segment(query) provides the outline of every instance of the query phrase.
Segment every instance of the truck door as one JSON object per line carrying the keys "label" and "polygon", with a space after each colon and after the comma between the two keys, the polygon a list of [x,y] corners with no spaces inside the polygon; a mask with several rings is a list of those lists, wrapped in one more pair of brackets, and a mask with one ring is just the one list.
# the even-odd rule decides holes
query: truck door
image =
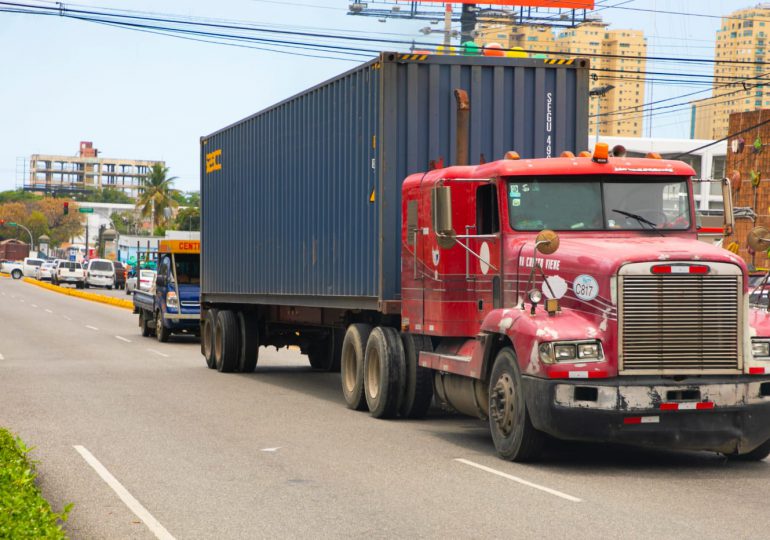
{"label": "truck door", "polygon": [[491,309],[502,307],[501,254],[499,206],[497,184],[490,182],[478,186],[475,190],[475,225],[467,226],[468,244],[469,250],[474,252],[476,256],[466,251],[466,264],[468,279],[468,287],[474,294],[479,323]]}

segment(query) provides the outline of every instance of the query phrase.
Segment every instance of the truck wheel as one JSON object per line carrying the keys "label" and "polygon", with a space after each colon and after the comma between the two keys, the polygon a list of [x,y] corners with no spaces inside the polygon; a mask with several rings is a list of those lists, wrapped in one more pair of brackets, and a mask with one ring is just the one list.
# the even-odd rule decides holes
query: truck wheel
{"label": "truck wheel", "polygon": [[222,310],[217,313],[214,337],[214,357],[217,370],[221,372],[230,372],[234,371],[238,364],[238,359],[240,351],[240,332],[238,320],[234,312],[229,310]]}
{"label": "truck wheel", "polygon": [[159,342],[167,342],[171,334],[171,332],[163,323],[162,315],[160,310],[156,310],[155,315],[155,333],[156,337]]}
{"label": "truck wheel", "polygon": [[399,412],[402,417],[409,418],[424,418],[431,404],[433,396],[433,377],[432,370],[419,366],[419,351],[432,351],[432,344],[429,337],[411,334],[402,334],[402,340],[404,349],[406,374],[405,379],[405,393]]}
{"label": "truck wheel", "polygon": [[16,280],[21,279],[22,275],[22,274],[21,270],[15,269],[11,272],[11,274],[12,278]]}
{"label": "truck wheel", "polygon": [[367,407],[364,395],[364,363],[366,346],[372,328],[366,324],[351,324],[347,329],[342,343],[341,356],[341,378],[343,393],[347,406],[354,410],[363,410]]}
{"label": "truck wheel", "polygon": [[523,392],[521,378],[514,351],[510,348],[503,348],[497,355],[492,371],[489,384],[489,422],[493,440],[498,454],[505,459],[518,462],[534,461],[539,455],[545,439],[544,435],[533,427],[527,410]]}
{"label": "truck wheel", "polygon": [[332,372],[336,372],[340,371],[340,365],[341,349],[343,337],[339,332],[332,330],[327,338],[318,342],[309,349],[308,355],[311,367],[315,369]]}
{"label": "truck wheel", "polygon": [[153,328],[150,321],[147,316],[146,312],[142,309],[139,313],[139,322],[141,329],[143,337],[150,337],[153,332]]}
{"label": "truck wheel", "polygon": [[770,439],[750,452],[743,454],[737,454],[728,456],[729,459],[737,461],[744,461],[749,462],[765,460],[770,454]]}
{"label": "truck wheel", "polygon": [[238,318],[240,333],[240,352],[238,358],[238,371],[242,373],[251,373],[255,370],[258,360],[259,337],[257,319],[251,314],[242,311],[238,313]]}
{"label": "truck wheel", "polygon": [[214,354],[214,338],[217,314],[219,312],[215,309],[208,309],[205,313],[202,319],[201,338],[201,351],[206,361],[207,366],[211,369],[215,369],[216,365]]}
{"label": "truck wheel", "polygon": [[405,363],[403,345],[397,330],[390,327],[376,327],[370,335],[366,348],[364,366],[364,384],[366,401],[371,414],[376,418],[390,418],[395,416],[401,404],[404,393]]}

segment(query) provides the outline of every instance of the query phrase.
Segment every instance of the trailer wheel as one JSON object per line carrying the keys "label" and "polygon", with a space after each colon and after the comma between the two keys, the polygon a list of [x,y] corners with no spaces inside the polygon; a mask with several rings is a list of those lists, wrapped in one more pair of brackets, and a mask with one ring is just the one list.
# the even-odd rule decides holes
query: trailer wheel
{"label": "trailer wheel", "polygon": [[340,371],[341,353],[342,342],[343,338],[338,331],[332,330],[327,338],[318,342],[317,344],[312,345],[308,351],[308,357],[312,368],[325,371],[334,372]]}
{"label": "trailer wheel", "polygon": [[216,329],[216,321],[218,310],[214,309],[210,309],[205,312],[202,321],[202,328],[201,351],[206,361],[207,366],[211,369],[215,369],[216,365],[214,355],[214,337]]}
{"label": "trailer wheel", "polygon": [[491,434],[498,454],[505,459],[519,462],[534,461],[539,455],[545,440],[544,434],[536,430],[532,424],[527,410],[523,392],[521,378],[514,351],[506,346],[497,354],[489,382],[489,421]]}
{"label": "trailer wheel", "polygon": [[743,454],[736,454],[727,456],[730,460],[750,462],[763,460],[770,455],[770,440],[768,440],[750,452]]}
{"label": "trailer wheel", "polygon": [[152,336],[153,330],[151,323],[146,314],[145,310],[140,310],[139,315],[139,324],[141,328],[142,336],[144,337],[148,337]]}
{"label": "trailer wheel", "polygon": [[411,334],[402,334],[406,369],[404,397],[399,412],[402,417],[418,419],[425,416],[431,404],[433,396],[433,377],[432,370],[419,366],[419,351],[432,351],[432,344],[429,337]]}
{"label": "trailer wheel", "polygon": [[241,345],[240,332],[238,320],[234,312],[229,310],[222,310],[217,313],[214,337],[214,352],[215,364],[218,371],[223,372],[231,372],[235,370],[238,364],[238,359]]}
{"label": "trailer wheel", "polygon": [[240,351],[238,359],[238,371],[244,373],[252,373],[255,369],[258,362],[258,357],[259,339],[257,319],[251,314],[240,311],[238,314],[238,318],[240,333]]}
{"label": "trailer wheel", "polygon": [[367,407],[364,395],[364,365],[366,345],[370,335],[371,328],[368,324],[350,324],[347,329],[342,343],[341,356],[341,378],[343,393],[347,406],[354,410],[363,410]]}
{"label": "trailer wheel", "polygon": [[364,378],[365,396],[371,415],[377,418],[390,418],[396,416],[404,394],[405,362],[403,345],[397,330],[390,327],[376,327],[370,335],[366,347],[364,367]]}

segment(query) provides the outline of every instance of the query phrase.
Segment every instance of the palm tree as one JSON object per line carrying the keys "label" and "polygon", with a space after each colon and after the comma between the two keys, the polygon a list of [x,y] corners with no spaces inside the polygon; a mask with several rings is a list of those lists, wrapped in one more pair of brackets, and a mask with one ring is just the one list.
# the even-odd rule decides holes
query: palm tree
{"label": "palm tree", "polygon": [[143,180],[136,206],[140,210],[142,217],[152,216],[153,222],[153,228],[159,227],[166,219],[165,212],[166,209],[176,208],[178,204],[172,197],[176,191],[172,187],[173,183],[178,177],[167,177],[169,168],[164,166],[160,163],[154,163],[149,172]]}

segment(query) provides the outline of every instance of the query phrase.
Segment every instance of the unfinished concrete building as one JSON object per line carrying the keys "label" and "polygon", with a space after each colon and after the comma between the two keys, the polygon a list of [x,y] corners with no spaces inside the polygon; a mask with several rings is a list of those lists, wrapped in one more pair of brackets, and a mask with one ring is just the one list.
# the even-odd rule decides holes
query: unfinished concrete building
{"label": "unfinished concrete building", "polygon": [[35,154],[30,157],[30,166],[25,189],[32,191],[57,192],[76,192],[91,189],[116,188],[133,196],[137,195],[142,179],[156,162],[165,165],[163,161],[123,159],[99,157],[99,151],[93,147],[93,142],[81,141],[78,156],[70,156]]}

